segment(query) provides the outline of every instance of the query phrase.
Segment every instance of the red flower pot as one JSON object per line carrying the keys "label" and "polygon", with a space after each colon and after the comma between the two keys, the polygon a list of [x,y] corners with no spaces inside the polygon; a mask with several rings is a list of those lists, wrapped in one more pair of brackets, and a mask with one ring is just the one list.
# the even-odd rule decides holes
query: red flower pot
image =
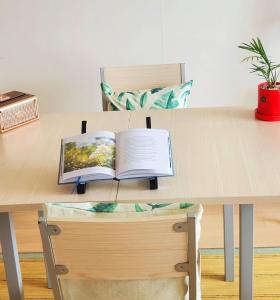
{"label": "red flower pot", "polygon": [[[256,118],[265,121],[279,121],[280,119],[280,90],[278,89],[273,90],[271,89],[267,89],[263,88],[263,87],[268,84],[266,82],[258,85],[258,107],[255,111],[255,114]],[[278,81],[277,84],[280,84]]]}

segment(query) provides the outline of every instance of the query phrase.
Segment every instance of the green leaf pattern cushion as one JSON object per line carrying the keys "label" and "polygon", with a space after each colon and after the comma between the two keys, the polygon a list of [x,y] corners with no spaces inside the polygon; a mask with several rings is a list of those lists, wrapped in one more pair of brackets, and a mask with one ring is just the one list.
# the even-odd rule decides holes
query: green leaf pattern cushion
{"label": "green leaf pattern cushion", "polygon": [[94,203],[88,202],[86,203],[56,203],[53,205],[60,207],[72,209],[77,210],[81,210],[90,212],[95,213],[101,213],[99,212],[105,213],[128,212],[149,212],[154,211],[159,209],[162,210],[171,210],[186,209],[193,205],[186,202],[178,203],[166,204],[168,203],[163,204],[153,203],[128,203],[128,204],[112,202],[113,203]]}
{"label": "green leaf pattern cushion", "polygon": [[171,109],[186,108],[188,105],[188,97],[190,93],[193,82],[191,79],[191,81],[178,85],[170,87],[159,87],[151,89],[144,90],[130,91],[125,91],[118,93],[114,91],[110,85],[104,82],[101,83],[101,88],[103,92],[107,97],[109,101],[109,110],[132,110],[147,109],[145,110],[154,109]]}

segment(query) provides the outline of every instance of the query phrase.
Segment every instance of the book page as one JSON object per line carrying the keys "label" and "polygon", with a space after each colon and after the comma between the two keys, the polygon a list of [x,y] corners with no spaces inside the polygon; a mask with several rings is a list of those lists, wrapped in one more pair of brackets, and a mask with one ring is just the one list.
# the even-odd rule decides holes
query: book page
{"label": "book page", "polygon": [[126,131],[116,134],[117,148],[118,150],[116,160],[117,177],[136,177],[153,176],[153,174],[166,175],[172,174],[172,167],[170,151],[169,131],[158,129],[131,129]]}
{"label": "book page", "polygon": [[80,177],[82,176],[84,180],[88,180],[95,175],[96,179],[106,177],[110,178],[115,177],[115,159],[116,147],[115,134],[108,131],[100,131],[93,133],[88,133],[75,136],[74,137],[64,138],[62,142],[62,152],[61,169],[62,179],[66,181],[70,179]]}

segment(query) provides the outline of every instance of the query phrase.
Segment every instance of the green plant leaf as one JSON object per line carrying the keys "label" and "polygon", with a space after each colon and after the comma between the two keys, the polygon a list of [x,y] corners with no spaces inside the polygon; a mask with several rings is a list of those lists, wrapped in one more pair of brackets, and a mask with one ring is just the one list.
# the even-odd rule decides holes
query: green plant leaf
{"label": "green plant leaf", "polygon": [[192,203],[191,203],[184,202],[180,203],[180,209],[185,209],[193,205]]}
{"label": "green plant leaf", "polygon": [[161,98],[160,98],[155,101],[154,102],[152,108],[155,109],[159,108],[162,109],[166,109],[166,101]]}
{"label": "green plant leaf", "polygon": [[162,90],[164,88],[154,88],[152,89],[151,90],[151,94],[157,93],[158,92]]}
{"label": "green plant leaf", "polygon": [[193,83],[193,80],[191,80],[187,82],[182,84],[180,88],[181,89],[183,89],[187,87],[192,87]]}
{"label": "green plant leaf", "polygon": [[147,205],[151,206],[152,210],[154,209],[161,208],[171,205],[167,203],[161,204],[157,203],[155,204],[149,204]]}
{"label": "green plant leaf", "polygon": [[107,83],[103,82],[101,84],[101,88],[105,95],[113,95],[113,91],[111,87]]}
{"label": "green plant leaf", "polygon": [[173,101],[168,103],[167,105],[167,109],[173,109],[177,107],[178,107],[179,103],[177,100],[176,100]]}
{"label": "green plant leaf", "polygon": [[190,95],[190,90],[186,90],[181,96],[180,98],[183,100],[184,106],[185,107],[187,107],[187,96]]}
{"label": "green plant leaf", "polygon": [[92,210],[96,212],[113,212],[115,209],[117,205],[117,203],[99,203],[94,206],[93,206]]}
{"label": "green plant leaf", "polygon": [[112,103],[110,103],[111,107],[111,109],[109,110],[115,111],[119,111],[119,109]]}
{"label": "green plant leaf", "polygon": [[123,97],[125,94],[125,92],[121,92],[118,96],[117,98],[119,102],[121,102]]}
{"label": "green plant leaf", "polygon": [[247,43],[243,43],[237,47],[250,52],[254,54],[253,55],[246,57],[242,60],[242,62],[246,61],[247,62],[251,61],[252,67],[250,68],[250,72],[252,73],[256,73],[256,75],[262,77],[267,83],[268,81],[268,88],[274,87],[276,83],[279,73],[276,71],[280,66],[279,64],[275,64],[269,57],[266,52],[260,38],[257,37],[256,39],[253,38],[251,42],[249,44]]}
{"label": "green plant leaf", "polygon": [[174,90],[172,90],[169,95],[168,100],[166,106],[167,109],[171,109],[176,108],[179,104],[179,102],[175,99],[175,95],[173,91]]}
{"label": "green plant leaf", "polygon": [[168,91],[167,93],[163,94],[161,98],[165,101],[166,101],[166,105],[167,103],[171,98],[171,101],[173,97],[174,99],[174,94],[173,90]]}
{"label": "green plant leaf", "polygon": [[140,100],[140,106],[143,108],[145,105],[147,101],[148,97],[147,92],[145,92],[141,95]]}
{"label": "green plant leaf", "polygon": [[127,99],[126,104],[126,110],[135,110],[135,106],[128,100],[130,99]]}
{"label": "green plant leaf", "polygon": [[134,205],[135,207],[136,212],[143,212],[144,211],[139,204],[135,203],[137,204]]}

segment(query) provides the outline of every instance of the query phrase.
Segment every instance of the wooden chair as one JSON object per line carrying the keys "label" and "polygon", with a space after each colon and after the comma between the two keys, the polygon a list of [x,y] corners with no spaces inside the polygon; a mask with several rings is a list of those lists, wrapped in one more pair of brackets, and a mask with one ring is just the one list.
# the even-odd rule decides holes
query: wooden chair
{"label": "wooden chair", "polygon": [[[163,87],[181,84],[185,82],[185,78],[186,70],[185,63],[178,63],[174,64],[145,65],[139,66],[117,67],[100,68],[101,82],[107,82],[116,91],[130,91],[142,89],[148,89],[158,87]],[[224,230],[225,271],[225,281],[234,281],[234,238],[233,215],[233,205],[228,204],[223,206]],[[103,101],[103,109],[104,111],[108,110],[108,102],[107,98],[103,93],[102,97]]]}
{"label": "wooden chair", "polygon": [[84,219],[46,218],[41,210],[39,217],[39,226],[48,269],[55,300],[65,299],[64,280],[73,279],[96,280],[108,280],[115,281],[180,277],[189,276],[189,300],[196,300],[199,293],[198,286],[200,274],[197,231],[197,214],[194,210],[200,206],[194,206],[187,214],[173,215],[164,215],[144,217],[108,218],[103,219],[95,218]]}

